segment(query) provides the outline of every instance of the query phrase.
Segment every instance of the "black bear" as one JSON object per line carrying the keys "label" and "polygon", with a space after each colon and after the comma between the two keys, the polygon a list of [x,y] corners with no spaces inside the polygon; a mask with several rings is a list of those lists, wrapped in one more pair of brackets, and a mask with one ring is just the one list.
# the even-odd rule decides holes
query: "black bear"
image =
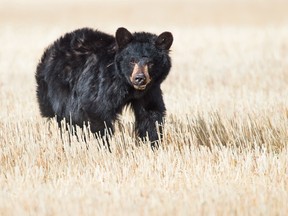
{"label": "black bear", "polygon": [[161,137],[158,137],[156,122],[161,125],[166,111],[160,85],[169,73],[171,66],[171,60],[169,56],[169,49],[174,41],[171,32],[164,32],[158,36],[147,32],[137,32],[132,34],[126,28],[118,28],[115,37],[99,31],[88,28],[82,28],[66,34],[58,39],[46,49],[37,67],[36,75],[37,89],[37,98],[42,116],[51,118],[56,116],[58,123],[65,118],[70,124],[82,126],[90,123],[90,131],[106,138],[107,128],[113,133],[113,124],[125,105],[130,105],[135,114],[135,128],[138,136],[143,139],[149,138],[153,147]]}

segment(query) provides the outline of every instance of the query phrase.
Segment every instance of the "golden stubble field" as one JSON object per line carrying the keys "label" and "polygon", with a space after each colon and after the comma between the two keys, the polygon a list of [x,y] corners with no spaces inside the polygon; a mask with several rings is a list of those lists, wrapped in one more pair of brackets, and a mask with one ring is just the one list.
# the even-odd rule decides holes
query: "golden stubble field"
{"label": "golden stubble field", "polygon": [[[285,215],[288,211],[288,30],[287,4],[283,1],[266,0],[261,3],[245,1],[235,1],[232,5],[227,1],[183,1],[131,2],[114,1],[103,3],[99,1],[65,2],[47,1],[41,4],[30,0],[26,3],[13,4],[9,1],[2,1],[0,26],[0,215]],[[163,90],[167,108],[167,116],[163,143],[158,151],[152,152],[147,143],[136,148],[132,135],[133,118],[128,109],[123,115],[116,133],[112,140],[112,153],[98,147],[98,140],[88,138],[89,150],[83,141],[76,141],[74,136],[69,146],[69,134],[65,133],[62,140],[55,122],[48,122],[40,117],[35,96],[34,71],[45,47],[65,32],[84,26],[90,26],[113,34],[118,26],[125,26],[132,31],[144,30],[159,33],[166,30],[173,32],[175,39],[172,49],[173,69],[163,85]]]}

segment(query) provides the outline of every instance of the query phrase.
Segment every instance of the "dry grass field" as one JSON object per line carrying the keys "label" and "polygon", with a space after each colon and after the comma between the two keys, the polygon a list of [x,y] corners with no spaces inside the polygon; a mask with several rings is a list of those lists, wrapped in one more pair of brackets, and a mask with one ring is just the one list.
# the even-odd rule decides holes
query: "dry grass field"
{"label": "dry grass field", "polygon": [[[100,1],[45,1],[41,3],[30,0],[25,3],[1,0],[0,5],[0,196],[0,215],[279,215],[286,215],[288,210],[288,4],[284,1],[265,0],[260,2],[244,0],[232,1],[221,0],[189,1],[108,1],[104,4]],[[36,101],[34,75],[36,66],[45,47],[65,32],[84,26],[100,29],[113,34],[119,26],[124,26],[133,31],[145,30],[157,33],[167,30],[173,32],[175,39],[172,49],[173,68],[169,76],[162,86],[167,108],[167,114],[164,139],[159,150],[152,152],[147,143],[136,147],[133,136],[133,118],[129,110],[124,112],[111,143],[112,153],[100,148],[97,140],[89,136],[89,131],[84,131],[88,139],[89,150],[86,143],[64,134],[62,140],[55,122],[48,122],[40,116]]]}

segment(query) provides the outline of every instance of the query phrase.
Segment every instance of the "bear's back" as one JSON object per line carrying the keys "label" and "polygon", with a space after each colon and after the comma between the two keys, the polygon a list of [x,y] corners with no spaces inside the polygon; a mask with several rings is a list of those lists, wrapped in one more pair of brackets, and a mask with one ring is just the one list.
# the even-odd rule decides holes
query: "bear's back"
{"label": "bear's back", "polygon": [[69,54],[74,54],[79,55],[83,54],[92,53],[107,52],[109,48],[112,49],[115,42],[115,38],[111,35],[95,30],[88,28],[82,28],[66,34],[58,39],[54,44],[54,48],[58,51],[66,52],[72,52]]}

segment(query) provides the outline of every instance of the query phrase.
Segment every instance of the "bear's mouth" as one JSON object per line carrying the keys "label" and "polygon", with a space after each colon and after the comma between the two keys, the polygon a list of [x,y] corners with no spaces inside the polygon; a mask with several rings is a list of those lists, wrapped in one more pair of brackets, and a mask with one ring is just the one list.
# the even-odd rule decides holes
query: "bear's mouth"
{"label": "bear's mouth", "polygon": [[142,90],[142,91],[146,89],[147,84],[143,85],[139,85],[133,84],[133,87],[137,90]]}

